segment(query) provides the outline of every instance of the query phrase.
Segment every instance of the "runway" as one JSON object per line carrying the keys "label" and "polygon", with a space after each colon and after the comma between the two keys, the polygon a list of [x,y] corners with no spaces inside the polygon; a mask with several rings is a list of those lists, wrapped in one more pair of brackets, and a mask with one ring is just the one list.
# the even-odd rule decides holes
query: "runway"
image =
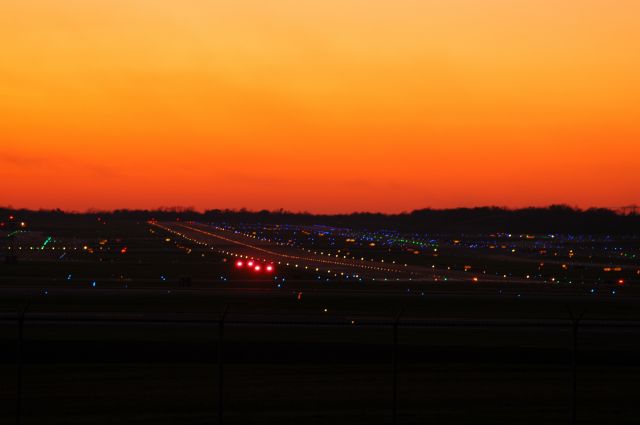
{"label": "runway", "polygon": [[303,273],[317,274],[329,278],[344,278],[356,280],[399,281],[436,281],[440,280],[469,281],[471,276],[462,272],[436,269],[418,265],[377,262],[345,256],[340,257],[307,249],[293,247],[263,239],[259,239],[237,232],[233,232],[222,228],[200,223],[162,222],[151,222],[149,223],[185,240],[210,248],[222,254],[241,259],[251,259],[273,264],[280,268],[298,269]]}

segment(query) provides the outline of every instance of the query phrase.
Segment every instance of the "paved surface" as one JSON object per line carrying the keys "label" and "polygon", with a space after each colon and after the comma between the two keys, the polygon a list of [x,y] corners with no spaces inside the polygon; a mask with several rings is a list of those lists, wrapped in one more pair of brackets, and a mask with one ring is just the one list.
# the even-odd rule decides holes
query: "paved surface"
{"label": "paved surface", "polygon": [[279,267],[297,268],[309,272],[315,272],[328,277],[346,277],[379,280],[424,280],[433,281],[440,278],[445,274],[448,280],[470,280],[470,275],[461,272],[433,269],[428,267],[406,264],[393,264],[350,258],[343,258],[315,253],[311,250],[292,247],[267,240],[253,238],[243,234],[200,223],[158,222],[152,224],[188,241],[209,247],[225,255],[229,255],[239,258],[254,259],[268,263],[273,263]]}

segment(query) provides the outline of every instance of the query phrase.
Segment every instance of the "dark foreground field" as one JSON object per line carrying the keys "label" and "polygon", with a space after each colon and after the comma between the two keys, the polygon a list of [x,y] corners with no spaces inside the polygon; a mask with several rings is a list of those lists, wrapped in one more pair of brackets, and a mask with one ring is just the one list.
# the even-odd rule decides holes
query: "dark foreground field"
{"label": "dark foreground field", "polygon": [[509,256],[491,254],[491,248],[477,252],[475,239],[464,246],[441,244],[417,255],[403,246],[362,243],[359,250],[375,258],[413,259],[440,269],[443,274],[466,265],[483,272],[477,285],[470,278],[436,282],[379,282],[321,278],[295,268],[278,267],[271,278],[234,269],[234,261],[210,248],[163,232],[142,221],[112,221],[72,218],[54,225],[46,221],[28,223],[33,232],[17,233],[5,243],[5,253],[18,255],[0,263],[0,423],[41,424],[426,424],[640,424],[637,397],[640,380],[640,296],[635,239],[607,242],[551,241],[542,261],[538,245],[526,241],[508,250]]}
{"label": "dark foreground field", "polygon": [[[269,282],[251,281],[182,288],[177,285],[133,285],[124,290],[119,284],[98,288],[67,288],[65,283],[49,284],[45,295],[37,282],[6,285],[1,290],[1,423],[16,423],[18,377],[21,385],[21,424],[219,424],[221,406],[223,423],[393,424],[394,403],[397,423],[571,424],[573,412],[574,337],[570,313],[583,316],[578,329],[576,365],[576,424],[638,423],[637,391],[640,375],[637,359],[640,354],[640,300],[630,287],[622,295],[594,294],[580,290],[547,291],[534,286],[457,288],[431,284],[396,286],[323,285],[313,282],[300,282],[281,289]],[[18,314],[28,301],[20,347]],[[220,321],[227,308],[222,335]]]}

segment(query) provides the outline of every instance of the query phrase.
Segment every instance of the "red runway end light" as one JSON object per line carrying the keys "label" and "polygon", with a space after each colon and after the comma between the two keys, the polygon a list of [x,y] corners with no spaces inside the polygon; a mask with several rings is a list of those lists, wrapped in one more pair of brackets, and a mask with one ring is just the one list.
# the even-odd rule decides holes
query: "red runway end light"
{"label": "red runway end light", "polygon": [[261,266],[260,265],[256,265],[254,268],[255,271],[259,272],[261,270]]}
{"label": "red runway end light", "polygon": [[271,272],[273,271],[273,266],[271,265],[267,265],[266,267],[266,271]]}
{"label": "red runway end light", "polygon": [[254,263],[253,261],[250,261],[246,264],[250,267],[253,267]]}
{"label": "red runway end light", "polygon": [[237,261],[236,263],[236,267],[240,268],[244,266],[244,263],[241,261]]}

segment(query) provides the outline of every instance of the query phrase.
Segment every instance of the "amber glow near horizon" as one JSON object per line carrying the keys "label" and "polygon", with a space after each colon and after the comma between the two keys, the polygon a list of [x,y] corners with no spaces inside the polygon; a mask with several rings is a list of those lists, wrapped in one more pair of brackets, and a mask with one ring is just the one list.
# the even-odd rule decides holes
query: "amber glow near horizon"
{"label": "amber glow near horizon", "polygon": [[320,212],[383,211],[482,205],[517,206],[560,204],[614,207],[640,202],[640,25],[640,1],[574,0],[334,0],[312,1],[286,0],[5,0],[0,17],[0,206],[71,209],[150,208],[175,205],[211,208],[287,209]]}

